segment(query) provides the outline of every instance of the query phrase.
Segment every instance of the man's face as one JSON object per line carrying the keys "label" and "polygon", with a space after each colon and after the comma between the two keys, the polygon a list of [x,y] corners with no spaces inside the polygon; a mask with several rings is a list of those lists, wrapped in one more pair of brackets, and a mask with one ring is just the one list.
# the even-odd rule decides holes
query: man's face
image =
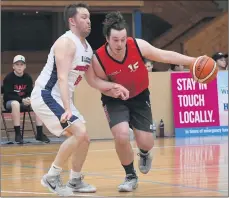
{"label": "man's face", "polygon": [[81,36],[86,38],[90,34],[91,30],[91,26],[90,15],[89,11],[85,8],[77,8],[77,14],[71,19],[69,19],[73,21],[71,21],[79,32]]}
{"label": "man's face", "polygon": [[227,65],[226,60],[223,56],[222,58],[218,59],[216,62],[219,67],[225,69],[226,67],[226,63]]}
{"label": "man's face", "polygon": [[17,61],[17,62],[13,64],[13,68],[16,74],[21,75],[25,74],[24,73],[25,67],[26,69],[26,64],[22,61]]}
{"label": "man's face", "polygon": [[125,53],[125,48],[127,40],[127,33],[126,29],[120,30],[111,29],[110,36],[106,38],[107,42],[108,42],[109,46],[113,53],[117,55],[121,55],[121,54]]}
{"label": "man's face", "polygon": [[145,65],[148,71],[151,72],[153,68],[153,64],[149,61],[147,61]]}

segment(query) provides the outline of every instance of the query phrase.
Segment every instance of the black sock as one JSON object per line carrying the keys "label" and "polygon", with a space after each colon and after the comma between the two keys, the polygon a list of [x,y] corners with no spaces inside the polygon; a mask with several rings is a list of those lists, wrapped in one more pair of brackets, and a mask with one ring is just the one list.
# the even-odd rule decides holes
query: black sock
{"label": "black sock", "polygon": [[141,149],[140,150],[143,154],[147,154],[149,152]]}
{"label": "black sock", "polygon": [[127,176],[128,175],[130,174],[136,176],[136,174],[134,169],[133,162],[128,165],[122,165],[125,170]]}
{"label": "black sock", "polygon": [[14,126],[16,136],[17,135],[21,135],[20,130],[20,126]]}
{"label": "black sock", "polygon": [[42,137],[43,133],[43,126],[36,126],[37,133],[37,137]]}

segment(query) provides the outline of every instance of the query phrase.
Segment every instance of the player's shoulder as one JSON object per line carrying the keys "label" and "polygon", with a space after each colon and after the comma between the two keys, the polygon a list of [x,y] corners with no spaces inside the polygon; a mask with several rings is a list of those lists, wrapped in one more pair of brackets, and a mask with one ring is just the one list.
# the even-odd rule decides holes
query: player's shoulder
{"label": "player's shoulder", "polygon": [[127,41],[134,41],[136,39],[133,37],[127,37]]}
{"label": "player's shoulder", "polygon": [[139,39],[137,38],[131,37],[127,37],[127,44],[130,45],[138,46],[138,43]]}
{"label": "player's shoulder", "polygon": [[94,52],[94,51],[91,46],[89,42],[86,40],[88,51],[93,54]]}
{"label": "player's shoulder", "polygon": [[143,39],[137,38],[135,40],[138,45],[147,44],[149,43]]}
{"label": "player's shoulder", "polygon": [[150,48],[151,44],[148,42],[142,39],[138,38],[137,39],[136,37],[135,42],[137,46],[140,50],[141,51],[144,49],[148,50]]}
{"label": "player's shoulder", "polygon": [[76,48],[76,45],[75,45],[73,40],[71,38],[64,35],[61,36],[54,42],[53,47],[56,48],[61,48],[65,47],[72,48]]}
{"label": "player's shoulder", "polygon": [[67,45],[65,46],[70,45],[74,45],[74,41],[72,39],[68,37],[60,37],[55,41],[54,46],[57,45]]}
{"label": "player's shoulder", "polygon": [[94,54],[97,55],[105,52],[106,44],[108,43],[106,43],[104,44],[98,48],[99,49],[94,50]]}

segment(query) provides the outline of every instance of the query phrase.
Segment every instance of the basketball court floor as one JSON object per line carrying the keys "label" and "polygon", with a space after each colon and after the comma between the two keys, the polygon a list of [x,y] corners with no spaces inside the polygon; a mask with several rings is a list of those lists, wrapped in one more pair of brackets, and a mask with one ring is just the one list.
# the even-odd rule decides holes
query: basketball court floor
{"label": "basketball court floor", "polygon": [[[180,139],[170,138],[156,139],[153,151],[154,160],[151,171],[146,175],[142,174],[137,170],[139,177],[139,188],[133,192],[127,193],[118,193],[117,187],[124,179],[124,172],[117,157],[112,141],[92,141],[89,152],[83,170],[85,176],[84,180],[97,187],[97,192],[92,194],[75,194],[75,196],[88,197],[128,196],[129,197],[154,196],[158,197],[163,196],[228,196],[228,136],[219,137],[182,138]],[[54,144],[47,144],[35,145],[29,144],[21,146],[19,145],[11,145],[3,146],[1,150],[1,197],[8,196],[12,197],[17,196],[43,196],[50,197],[57,196],[41,186],[40,181],[41,177],[48,171],[49,167],[52,162],[59,147],[58,143]],[[63,182],[67,182],[69,174],[68,170],[71,166],[70,162],[64,167],[63,178]],[[138,157],[135,143],[133,141],[132,145],[135,149],[135,167],[137,168],[137,163]]]}

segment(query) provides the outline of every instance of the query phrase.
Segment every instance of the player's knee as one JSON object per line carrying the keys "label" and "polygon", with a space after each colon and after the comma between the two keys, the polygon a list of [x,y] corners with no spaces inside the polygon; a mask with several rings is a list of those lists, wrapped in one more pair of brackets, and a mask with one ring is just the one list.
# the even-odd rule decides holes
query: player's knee
{"label": "player's knee", "polygon": [[116,133],[114,136],[114,137],[116,144],[123,145],[130,143],[129,142],[129,133],[127,132],[122,131],[124,132]]}
{"label": "player's knee", "polygon": [[17,101],[12,101],[11,104],[12,111],[16,110],[20,110],[20,103]]}
{"label": "player's knee", "polygon": [[81,123],[76,123],[72,125],[71,130],[73,135],[77,137],[76,138],[80,141],[81,141],[85,142],[90,143],[90,139],[88,134],[87,133],[86,127],[85,124]]}
{"label": "player's knee", "polygon": [[81,142],[85,142],[89,144],[90,143],[90,139],[89,136],[86,131],[82,131],[79,135],[78,137]]}
{"label": "player's knee", "polygon": [[146,132],[139,132],[142,134],[137,136],[139,137],[136,138],[136,141],[138,145],[138,147],[144,150],[151,150],[153,148],[154,144],[154,138],[152,133]]}
{"label": "player's knee", "polygon": [[119,144],[119,145],[123,145],[128,144],[130,140],[129,135],[129,126],[127,122],[123,122],[121,123],[120,123],[112,127],[111,129],[116,145]]}

